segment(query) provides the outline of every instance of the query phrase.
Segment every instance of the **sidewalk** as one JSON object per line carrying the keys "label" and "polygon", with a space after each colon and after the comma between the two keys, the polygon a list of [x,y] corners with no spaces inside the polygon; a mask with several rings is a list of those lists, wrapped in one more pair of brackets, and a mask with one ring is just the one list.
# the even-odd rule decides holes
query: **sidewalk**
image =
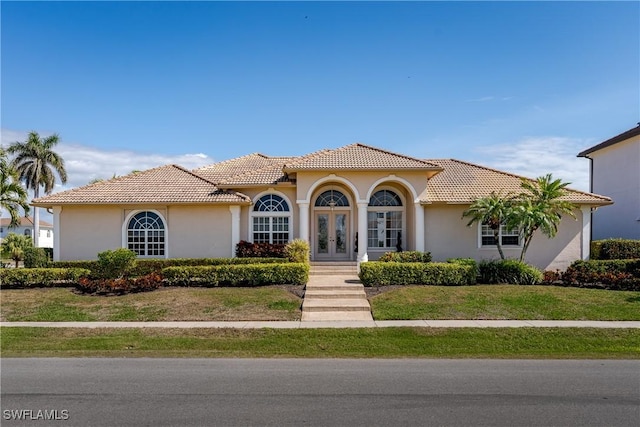
{"label": "sidewalk", "polygon": [[340,328],[367,328],[400,327],[455,328],[562,328],[640,328],[640,321],[563,321],[541,320],[395,320],[393,321],[235,321],[186,321],[164,322],[26,322],[0,322],[0,327],[39,327],[62,328],[204,328],[222,328],[255,329],[267,328],[280,329]]}

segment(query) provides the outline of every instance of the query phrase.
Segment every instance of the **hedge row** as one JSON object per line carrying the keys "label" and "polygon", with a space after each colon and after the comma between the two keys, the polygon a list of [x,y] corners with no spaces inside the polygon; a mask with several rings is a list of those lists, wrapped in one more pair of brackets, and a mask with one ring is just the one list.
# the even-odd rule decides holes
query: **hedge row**
{"label": "hedge row", "polygon": [[432,257],[430,252],[412,251],[404,251],[402,252],[386,252],[380,257],[378,261],[383,262],[412,262],[427,263],[432,261]]}
{"label": "hedge row", "polygon": [[[162,270],[168,267],[199,266],[233,265],[238,264],[255,264],[284,263],[288,262],[286,259],[278,258],[175,258],[170,259],[136,259],[135,266],[131,270],[130,275],[134,277],[146,276],[153,273],[160,274]],[[100,278],[100,267],[98,261],[58,261],[50,263],[53,268],[84,268],[90,270],[90,276],[93,278]]]}
{"label": "hedge row", "polygon": [[604,239],[606,240],[593,241],[591,244],[591,259],[596,260],[636,259],[640,258],[640,240],[614,239]]}
{"label": "hedge row", "polygon": [[510,259],[502,260],[484,260],[480,262],[478,266],[479,272],[479,282],[486,284],[505,284],[534,285],[539,284],[543,282],[543,273],[536,268],[521,261]]}
{"label": "hedge row", "polygon": [[210,266],[198,266],[168,267],[162,270],[166,285],[183,286],[258,286],[277,284],[286,284],[301,285],[307,283],[309,272],[309,265],[304,263],[283,263],[279,264],[245,264]]}
{"label": "hedge row", "polygon": [[559,279],[567,286],[590,287],[601,288],[615,290],[623,290],[640,291],[640,259],[634,259],[630,260],[602,260],[576,261],[568,267],[566,271],[560,275]]}
{"label": "hedge row", "polygon": [[414,263],[380,262],[374,261],[360,264],[360,280],[365,286],[384,285],[404,285],[413,284],[436,285],[471,285],[476,283],[476,273],[473,266],[460,263]]}
{"label": "hedge row", "polygon": [[33,268],[29,269],[23,268],[12,268],[8,269],[0,269],[0,288],[19,288],[42,287],[65,286],[75,285],[80,278],[90,274],[89,269],[77,268]]}

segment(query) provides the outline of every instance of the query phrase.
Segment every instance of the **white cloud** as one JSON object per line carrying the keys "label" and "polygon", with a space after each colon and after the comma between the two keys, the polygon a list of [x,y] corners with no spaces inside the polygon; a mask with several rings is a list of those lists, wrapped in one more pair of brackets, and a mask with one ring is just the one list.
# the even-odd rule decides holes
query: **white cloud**
{"label": "white cloud", "polygon": [[529,137],[512,144],[494,145],[480,147],[474,151],[479,152],[481,160],[477,162],[497,169],[532,178],[552,173],[555,178],[559,178],[566,182],[571,182],[570,188],[589,192],[589,160],[576,157],[577,153],[590,145],[588,141],[562,137]]}

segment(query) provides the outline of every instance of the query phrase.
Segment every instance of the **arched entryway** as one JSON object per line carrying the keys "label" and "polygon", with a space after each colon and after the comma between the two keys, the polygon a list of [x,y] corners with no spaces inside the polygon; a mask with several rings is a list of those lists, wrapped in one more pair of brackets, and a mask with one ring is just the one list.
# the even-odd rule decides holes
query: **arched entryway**
{"label": "arched entryway", "polygon": [[314,194],[312,201],[313,208],[311,238],[313,260],[322,261],[351,260],[353,256],[353,247],[354,233],[352,209],[354,204],[353,199],[347,189],[338,185],[326,185],[318,189]]}

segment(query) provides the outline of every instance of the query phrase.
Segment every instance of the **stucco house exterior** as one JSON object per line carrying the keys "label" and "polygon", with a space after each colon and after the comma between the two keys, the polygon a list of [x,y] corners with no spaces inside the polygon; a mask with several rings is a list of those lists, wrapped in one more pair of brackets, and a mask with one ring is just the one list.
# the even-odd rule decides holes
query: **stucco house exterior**
{"label": "stucco house exterior", "polygon": [[[54,216],[54,260],[94,259],[99,251],[127,246],[143,257],[231,257],[239,241],[283,243],[299,238],[309,241],[313,260],[366,262],[396,249],[430,251],[435,261],[455,257],[468,257],[480,260],[499,257],[490,231],[483,225],[467,227],[461,213],[476,199],[497,190],[520,191],[520,176],[452,159],[422,160],[361,144],[353,144],[334,149],[327,149],[296,157],[273,157],[256,153],[220,162],[191,171],[176,165],[168,165],[35,199],[33,205],[52,209]],[[576,220],[564,218],[556,239],[536,236],[526,260],[542,268],[564,268],[574,260],[589,257],[591,209],[612,203],[608,197],[572,190],[564,198],[578,205]],[[520,241],[505,229],[502,237],[507,256],[517,257],[520,252]]]}
{"label": "stucco house exterior", "polygon": [[589,158],[591,162],[590,180],[591,184],[590,191],[608,195],[614,200],[614,205],[606,209],[597,210],[593,214],[592,224],[593,228],[592,235],[594,240],[613,238],[640,239],[640,125],[579,153],[578,156]]}
{"label": "stucco house exterior", "polygon": [[[0,241],[5,238],[8,234],[12,233],[25,235],[33,238],[34,230],[34,223],[32,217],[21,217],[18,226],[14,227],[10,227],[10,218],[0,218]],[[54,237],[53,236],[53,224],[42,220],[40,220],[39,237],[39,247],[48,248],[53,248]]]}

